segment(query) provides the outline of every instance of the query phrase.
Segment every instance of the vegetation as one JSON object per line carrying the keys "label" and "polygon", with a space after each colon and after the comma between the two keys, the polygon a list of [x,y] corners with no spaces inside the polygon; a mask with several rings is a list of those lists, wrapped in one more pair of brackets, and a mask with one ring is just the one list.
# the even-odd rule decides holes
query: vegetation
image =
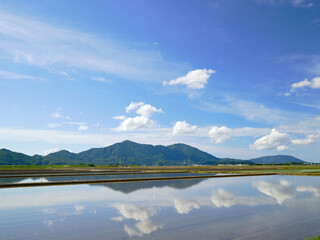
{"label": "vegetation", "polygon": [[306,240],[320,240],[320,233],[317,237],[307,238],[303,239]]}
{"label": "vegetation", "polygon": [[0,165],[64,165],[66,164],[83,166],[108,165],[133,165],[156,166],[177,166],[200,165],[238,164],[248,164],[246,165],[258,164],[275,163],[286,164],[290,162],[305,163],[304,161],[291,156],[282,155],[276,156],[269,156],[248,160],[244,160],[225,158],[218,158],[210,154],[188,145],[184,144],[174,144],[169,146],[141,144],[129,141],[126,141],[103,148],[94,148],[78,153],[72,153],[66,150],[62,150],[45,156],[36,155],[30,156],[20,153],[10,151],[6,149],[0,149]]}

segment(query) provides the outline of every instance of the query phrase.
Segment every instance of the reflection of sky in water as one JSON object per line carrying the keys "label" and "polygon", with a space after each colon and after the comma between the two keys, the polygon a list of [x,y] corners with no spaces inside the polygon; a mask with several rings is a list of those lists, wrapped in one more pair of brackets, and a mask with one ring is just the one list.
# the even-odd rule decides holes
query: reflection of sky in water
{"label": "reflection of sky in water", "polygon": [[314,177],[280,176],[265,176],[261,177],[221,178],[219,179],[163,181],[146,183],[124,183],[97,185],[61,186],[30,188],[0,189],[0,239],[117,239],[137,238],[142,239],[301,239],[315,235],[320,232],[320,178]]}

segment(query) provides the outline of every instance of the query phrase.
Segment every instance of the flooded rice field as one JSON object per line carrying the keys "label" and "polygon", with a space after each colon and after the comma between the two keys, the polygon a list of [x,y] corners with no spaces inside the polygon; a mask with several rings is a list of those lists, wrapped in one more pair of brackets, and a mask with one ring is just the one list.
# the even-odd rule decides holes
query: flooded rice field
{"label": "flooded rice field", "polygon": [[[276,176],[237,177],[227,178],[196,179],[98,184],[0,189],[0,239],[12,240],[17,239],[92,239],[239,239],[301,239],[314,236],[320,233],[320,178],[307,176]],[[44,178],[49,182],[51,178]]]}

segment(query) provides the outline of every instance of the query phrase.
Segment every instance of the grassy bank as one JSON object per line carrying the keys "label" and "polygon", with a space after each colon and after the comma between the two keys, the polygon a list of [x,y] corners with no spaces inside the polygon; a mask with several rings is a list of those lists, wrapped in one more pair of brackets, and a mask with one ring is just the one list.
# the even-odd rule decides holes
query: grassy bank
{"label": "grassy bank", "polygon": [[183,172],[206,173],[217,173],[240,174],[249,174],[270,173],[274,173],[288,175],[309,175],[320,176],[320,165],[264,165],[238,166],[234,165],[228,166],[177,166],[155,167],[133,166],[121,166],[99,165],[96,166],[92,165],[91,166],[85,165],[13,165],[8,166],[0,166],[0,171],[4,171],[9,173],[11,171],[25,171],[27,172],[31,170],[37,171],[41,172],[42,170],[53,171],[57,170],[62,171],[68,170],[69,171],[137,171],[154,172],[152,171],[161,172]]}

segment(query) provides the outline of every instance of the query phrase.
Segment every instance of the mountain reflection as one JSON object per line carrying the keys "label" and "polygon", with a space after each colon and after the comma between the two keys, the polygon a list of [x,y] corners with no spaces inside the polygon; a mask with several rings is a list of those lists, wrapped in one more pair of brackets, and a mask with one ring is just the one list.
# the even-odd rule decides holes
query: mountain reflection
{"label": "mountain reflection", "polygon": [[95,185],[95,184],[89,186],[102,186],[113,189],[113,190],[118,191],[119,191],[126,194],[131,193],[135,191],[145,189],[158,188],[169,187],[175,189],[186,189],[196,185],[200,183],[206,179],[189,179],[187,180],[179,180],[157,181],[148,181],[130,182],[130,184],[126,183],[112,183]]}

